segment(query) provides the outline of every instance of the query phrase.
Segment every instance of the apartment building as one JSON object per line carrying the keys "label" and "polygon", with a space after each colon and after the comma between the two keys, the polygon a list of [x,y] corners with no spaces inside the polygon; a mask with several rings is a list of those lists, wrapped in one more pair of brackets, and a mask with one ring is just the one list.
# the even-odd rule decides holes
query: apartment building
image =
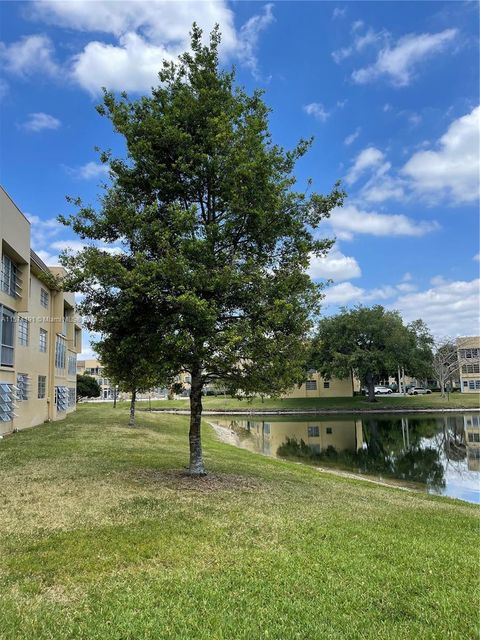
{"label": "apartment building", "polygon": [[77,363],[77,374],[82,375],[87,374],[94,378],[100,386],[100,399],[106,400],[111,399],[113,400],[115,392],[115,385],[106,377],[102,366],[98,359],[89,359],[85,360],[79,360]]}
{"label": "apartment building", "polygon": [[[94,378],[100,386],[100,400],[113,400],[115,395],[115,384],[107,378],[104,369],[99,359],[87,359],[77,361],[77,374],[82,375],[87,374]],[[137,392],[137,400],[156,399],[166,397],[168,390],[156,387],[148,391]],[[122,400],[128,399],[129,395],[123,392],[119,392],[117,388],[117,399]]]}
{"label": "apartment building", "polygon": [[480,336],[471,336],[469,337],[461,337],[457,339],[456,343],[459,366],[460,388],[462,393],[480,393]]}
{"label": "apartment building", "polygon": [[76,393],[76,358],[81,349],[81,327],[76,323],[74,294],[59,290],[52,276],[61,276],[64,272],[61,267],[49,267],[30,249],[30,223],[4,190],[0,186],[0,249],[1,257],[0,280],[0,434],[28,428],[44,422],[61,419],[75,409]]}
{"label": "apartment building", "polygon": [[352,377],[342,379],[334,378],[327,380],[322,377],[320,373],[314,370],[310,370],[306,381],[299,386],[296,386],[281,397],[286,398],[305,398],[352,397],[354,393],[360,391],[360,383]]}

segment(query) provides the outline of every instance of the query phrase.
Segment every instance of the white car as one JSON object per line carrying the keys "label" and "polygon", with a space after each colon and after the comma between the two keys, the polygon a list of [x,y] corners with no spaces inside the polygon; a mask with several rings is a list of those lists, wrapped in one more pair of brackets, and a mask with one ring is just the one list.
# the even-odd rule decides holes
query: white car
{"label": "white car", "polygon": [[390,394],[392,393],[392,389],[388,388],[390,387],[382,386],[376,386],[375,385],[374,390],[375,395]]}
{"label": "white car", "polygon": [[410,395],[415,395],[430,394],[432,393],[430,389],[425,388],[421,387],[411,387],[408,391],[409,396]]}

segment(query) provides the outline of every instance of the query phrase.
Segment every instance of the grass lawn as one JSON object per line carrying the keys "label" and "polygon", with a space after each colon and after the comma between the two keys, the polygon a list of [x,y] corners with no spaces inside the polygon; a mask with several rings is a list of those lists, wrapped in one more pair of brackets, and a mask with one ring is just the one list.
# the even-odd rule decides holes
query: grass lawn
{"label": "grass lawn", "polygon": [[137,429],[127,429],[127,411],[99,405],[83,405],[67,420],[18,433],[0,441],[0,639],[170,640],[344,639],[468,639],[478,637],[478,557],[479,509],[473,505],[324,474],[309,467],[259,456],[218,442],[205,424],[206,461],[211,475],[194,481],[182,473],[187,459],[187,417],[140,412]]}
{"label": "grass lawn", "polygon": [[[357,410],[361,411],[370,410],[413,409],[440,409],[444,408],[457,409],[480,408],[480,396],[476,394],[464,394],[458,393],[450,394],[449,399],[441,397],[439,393],[425,395],[400,397],[377,396],[377,403],[371,403],[363,396],[333,398],[279,399],[273,398],[246,400],[220,396],[215,397],[207,396],[203,399],[204,410],[235,410],[239,409],[244,411],[278,409],[298,410],[309,409],[327,410],[338,409]],[[152,408],[176,409],[189,409],[188,399],[151,401]],[[140,409],[150,406],[147,401],[139,402]],[[125,407],[127,403],[122,403]]]}

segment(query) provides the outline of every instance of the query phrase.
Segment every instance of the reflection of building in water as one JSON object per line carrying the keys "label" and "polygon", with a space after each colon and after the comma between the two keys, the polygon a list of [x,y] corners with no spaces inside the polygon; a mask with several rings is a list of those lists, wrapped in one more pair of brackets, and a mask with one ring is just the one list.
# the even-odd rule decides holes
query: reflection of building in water
{"label": "reflection of building in water", "polygon": [[276,421],[238,420],[222,420],[216,421],[222,426],[232,428],[241,436],[240,431],[250,440],[251,448],[262,453],[275,455],[279,447],[286,442],[287,438],[296,439],[299,443],[302,439],[314,452],[319,453],[332,446],[338,451],[355,451],[363,447],[362,424],[360,420],[337,420],[333,419],[327,420],[317,420],[313,416],[311,421]]}
{"label": "reflection of building in water", "polygon": [[480,415],[464,415],[464,427],[467,450],[467,455],[468,469],[471,471],[480,471]]}

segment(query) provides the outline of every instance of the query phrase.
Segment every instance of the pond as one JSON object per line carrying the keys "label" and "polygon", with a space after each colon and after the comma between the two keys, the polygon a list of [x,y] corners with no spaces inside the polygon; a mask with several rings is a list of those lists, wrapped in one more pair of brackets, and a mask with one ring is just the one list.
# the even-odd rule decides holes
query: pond
{"label": "pond", "polygon": [[409,486],[432,493],[448,496],[480,504],[480,414],[459,413],[455,414],[403,414],[348,416],[322,414],[313,416],[255,416],[223,415],[214,419],[217,430],[225,439],[238,446],[259,453],[371,476],[386,481]]}

